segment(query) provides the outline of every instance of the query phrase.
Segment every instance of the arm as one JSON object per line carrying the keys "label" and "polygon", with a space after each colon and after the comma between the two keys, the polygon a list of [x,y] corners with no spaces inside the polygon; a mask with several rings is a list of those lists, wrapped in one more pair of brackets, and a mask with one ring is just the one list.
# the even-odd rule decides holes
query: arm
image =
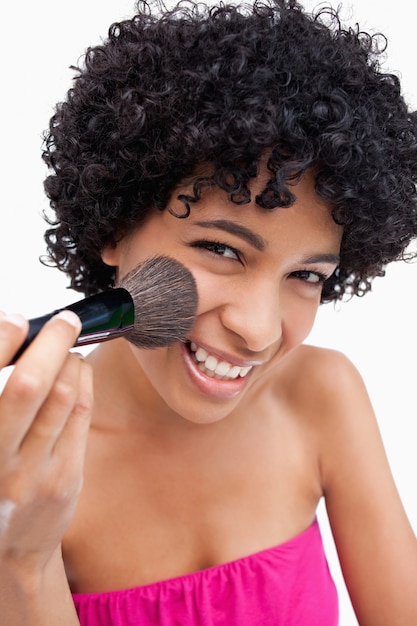
{"label": "arm", "polygon": [[[0,604],[1,624],[9,626],[48,626],[55,624],[74,626],[79,625],[66,578],[61,553],[61,539],[72,519],[82,482],[82,472],[92,401],[90,367],[77,356],[68,352],[79,331],[79,322],[75,315],[70,320],[60,315],[51,320],[19,360],[0,397]],[[9,319],[2,316],[0,320],[0,366],[8,363],[26,335],[27,325],[23,320]]]}
{"label": "arm", "polygon": [[417,541],[405,513],[398,493],[394,483],[369,398],[361,378],[349,361],[337,353],[327,353],[325,367],[329,380],[334,382],[330,391],[328,387],[322,395],[321,440],[321,458],[322,478],[327,510],[343,573],[360,626],[409,626],[417,623]]}
{"label": "arm", "polygon": [[27,572],[17,571],[7,566],[0,566],[0,626],[50,626],[54,624],[61,626],[80,626],[66,578],[61,555],[58,549],[46,567],[40,572]]}

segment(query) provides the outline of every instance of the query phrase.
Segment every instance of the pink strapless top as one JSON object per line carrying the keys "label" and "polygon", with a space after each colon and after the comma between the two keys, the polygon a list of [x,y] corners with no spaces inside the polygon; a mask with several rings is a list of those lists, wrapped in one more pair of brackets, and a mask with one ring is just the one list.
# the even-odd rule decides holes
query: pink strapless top
{"label": "pink strapless top", "polygon": [[299,535],[280,545],[237,560],[182,576],[126,590],[73,595],[81,626],[338,626],[338,602],[336,589],[328,569],[318,523],[316,519],[309,528]]}

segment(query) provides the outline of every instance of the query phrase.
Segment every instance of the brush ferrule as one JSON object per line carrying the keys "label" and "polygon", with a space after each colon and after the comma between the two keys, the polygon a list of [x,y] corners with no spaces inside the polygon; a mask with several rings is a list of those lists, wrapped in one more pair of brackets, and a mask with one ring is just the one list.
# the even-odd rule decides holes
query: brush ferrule
{"label": "brush ferrule", "polygon": [[29,320],[29,331],[24,343],[15,355],[10,364],[15,362],[35,338],[46,322],[62,310],[71,310],[79,316],[82,324],[82,330],[74,346],[80,346],[109,340],[123,335],[133,327],[135,319],[135,312],[133,300],[129,292],[123,288],[118,288],[94,295],[67,306],[63,307],[43,316]]}
{"label": "brush ferrule", "polygon": [[121,288],[117,288],[110,291],[101,293],[68,306],[64,308],[74,311],[79,316],[82,323],[82,330],[75,345],[78,346],[100,342],[122,336],[133,327],[135,319],[134,304],[129,292],[125,289]]}

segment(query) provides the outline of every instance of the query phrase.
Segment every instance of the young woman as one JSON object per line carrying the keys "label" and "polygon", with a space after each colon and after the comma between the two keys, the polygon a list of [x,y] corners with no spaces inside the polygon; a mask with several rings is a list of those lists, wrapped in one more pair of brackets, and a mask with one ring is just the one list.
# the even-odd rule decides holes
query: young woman
{"label": "young woman", "polygon": [[[88,294],[108,288],[140,262],[159,253],[177,259],[193,272],[199,291],[198,316],[187,340],[167,348],[140,350],[122,338],[98,346],[85,361],[69,351],[79,332],[79,320],[67,312],[56,315],[18,361],[0,397],[0,607],[7,626],[61,624],[65,626],[156,625],[337,625],[337,596],[327,566],[315,511],[323,496],[345,579],[360,625],[408,626],[417,622],[417,544],[392,479],[368,395],[354,366],[341,353],[304,345],[320,304],[367,291],[389,262],[402,258],[417,233],[416,184],[417,172],[416,115],[405,106],[396,77],[380,72],[378,40],[355,29],[344,30],[330,9],[312,18],[292,1],[240,8],[185,5],[172,12],[152,14],[148,6],[139,6],[135,17],[113,26],[105,43],[89,50],[64,103],[58,105],[46,138],[44,158],[51,171],[45,188],[56,216],[46,235],[50,257],[70,278],[72,287]],[[28,323],[17,315],[0,319],[0,356],[5,366],[24,339]]]}

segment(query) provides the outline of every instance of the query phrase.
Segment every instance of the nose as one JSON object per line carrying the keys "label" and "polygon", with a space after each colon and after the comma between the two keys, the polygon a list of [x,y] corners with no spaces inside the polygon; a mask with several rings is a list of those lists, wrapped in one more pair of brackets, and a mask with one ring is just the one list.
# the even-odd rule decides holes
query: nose
{"label": "nose", "polygon": [[224,327],[236,334],[243,340],[247,349],[253,352],[262,352],[280,340],[282,333],[282,314],[279,293],[275,283],[272,287],[270,281],[263,282],[255,281],[239,292],[229,295],[221,311],[221,320]]}

